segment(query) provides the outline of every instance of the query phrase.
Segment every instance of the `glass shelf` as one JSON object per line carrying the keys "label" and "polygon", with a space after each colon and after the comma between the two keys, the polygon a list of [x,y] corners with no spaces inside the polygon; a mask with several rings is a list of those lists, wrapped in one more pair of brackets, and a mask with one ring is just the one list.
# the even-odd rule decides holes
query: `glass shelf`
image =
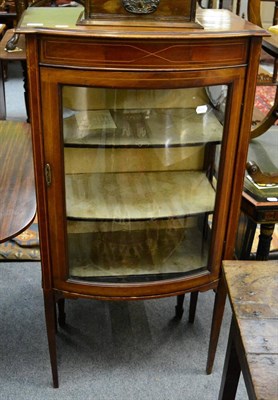
{"label": "glass shelf", "polygon": [[74,146],[97,147],[101,146],[110,147],[119,147],[123,146],[132,147],[163,147],[190,146],[210,142],[220,143],[222,136],[223,127],[216,117],[212,108],[206,105],[197,108],[153,109],[103,110],[93,110],[79,111],[65,110],[63,124],[65,146]]}
{"label": "glass shelf", "polygon": [[214,211],[215,191],[203,171],[168,171],[166,172],[153,172],[113,173],[75,174],[66,175],[67,214],[68,218],[82,219],[113,220],[127,221],[132,220],[159,219],[173,217],[181,217]]}
{"label": "glass shelf", "polygon": [[[190,224],[189,220],[180,223],[180,228],[171,229],[172,221],[168,221],[168,228],[155,229],[156,222],[151,222],[154,229],[140,230],[136,229],[124,231],[121,226],[113,232],[93,232],[86,228],[87,232],[80,233],[82,223],[71,223],[68,227],[69,245],[69,270],[71,278],[105,280],[110,277],[132,280],[136,280],[136,276],[140,279],[157,280],[159,275],[171,277],[171,275],[185,275],[206,267],[208,252],[208,244],[203,232],[196,227],[181,228],[182,224]],[[71,233],[78,230],[79,233]]]}

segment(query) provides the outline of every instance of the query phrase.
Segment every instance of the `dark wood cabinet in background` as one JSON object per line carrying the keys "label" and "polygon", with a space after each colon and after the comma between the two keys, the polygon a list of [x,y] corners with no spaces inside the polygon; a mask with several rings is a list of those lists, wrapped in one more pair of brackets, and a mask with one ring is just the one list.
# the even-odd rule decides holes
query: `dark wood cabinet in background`
{"label": "dark wood cabinet in background", "polygon": [[[64,324],[63,302],[65,298],[89,298],[113,300],[149,299],[168,296],[178,296],[177,316],[181,315],[183,293],[192,293],[191,316],[192,321],[198,292],[218,288],[221,260],[233,258],[236,231],[249,137],[257,69],[263,31],[225,10],[201,10],[197,12],[198,25],[190,28],[177,24],[160,26],[159,20],[145,24],[143,17],[136,17],[136,24],[123,20],[119,23],[98,20],[77,27],[76,22],[82,20],[82,7],[70,8],[33,8],[26,11],[18,32],[26,35],[27,57],[41,250],[46,319],[54,386],[58,385],[55,338],[56,330],[56,301],[60,308],[59,323]],[[211,344],[213,350],[220,325],[220,320],[213,322]]]}

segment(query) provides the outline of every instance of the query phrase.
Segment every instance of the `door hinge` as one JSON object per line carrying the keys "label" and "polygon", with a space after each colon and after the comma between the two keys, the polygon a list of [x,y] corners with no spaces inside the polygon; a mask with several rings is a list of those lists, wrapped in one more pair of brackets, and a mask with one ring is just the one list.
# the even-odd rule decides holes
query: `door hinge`
{"label": "door hinge", "polygon": [[47,186],[50,186],[52,181],[51,168],[49,163],[48,162],[45,166],[45,178]]}

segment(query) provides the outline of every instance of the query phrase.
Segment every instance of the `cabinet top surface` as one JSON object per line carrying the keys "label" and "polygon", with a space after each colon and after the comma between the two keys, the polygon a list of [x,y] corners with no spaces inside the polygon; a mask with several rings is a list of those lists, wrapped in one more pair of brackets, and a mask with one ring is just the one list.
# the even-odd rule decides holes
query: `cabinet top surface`
{"label": "cabinet top surface", "polygon": [[188,28],[181,26],[145,26],[130,26],[122,24],[115,25],[107,20],[103,21],[98,20],[92,25],[81,26],[76,24],[83,13],[83,7],[60,8],[40,7],[31,7],[26,10],[16,31],[26,33],[41,33],[46,34],[83,36],[109,38],[144,38],[149,37],[166,39],[185,38],[193,39],[212,38],[252,36],[267,36],[266,31],[256,26],[226,10],[213,10],[209,9],[205,10],[200,9],[197,11],[196,20],[200,23],[203,28]]}

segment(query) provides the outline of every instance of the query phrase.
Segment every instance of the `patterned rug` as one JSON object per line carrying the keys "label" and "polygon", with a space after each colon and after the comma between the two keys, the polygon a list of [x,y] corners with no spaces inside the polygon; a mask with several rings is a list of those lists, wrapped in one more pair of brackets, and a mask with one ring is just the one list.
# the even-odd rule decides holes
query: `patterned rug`
{"label": "patterned rug", "polygon": [[26,230],[16,237],[4,243],[0,244],[0,260],[4,260],[25,261],[40,261],[39,239],[38,230],[38,223],[36,217],[33,224]]}
{"label": "patterned rug", "polygon": [[[274,103],[276,88],[275,86],[258,86],[256,89],[255,100],[255,104],[253,116],[253,120],[254,124],[261,121],[264,117],[269,111],[274,104]],[[278,121],[276,121],[276,124],[278,124]]]}

